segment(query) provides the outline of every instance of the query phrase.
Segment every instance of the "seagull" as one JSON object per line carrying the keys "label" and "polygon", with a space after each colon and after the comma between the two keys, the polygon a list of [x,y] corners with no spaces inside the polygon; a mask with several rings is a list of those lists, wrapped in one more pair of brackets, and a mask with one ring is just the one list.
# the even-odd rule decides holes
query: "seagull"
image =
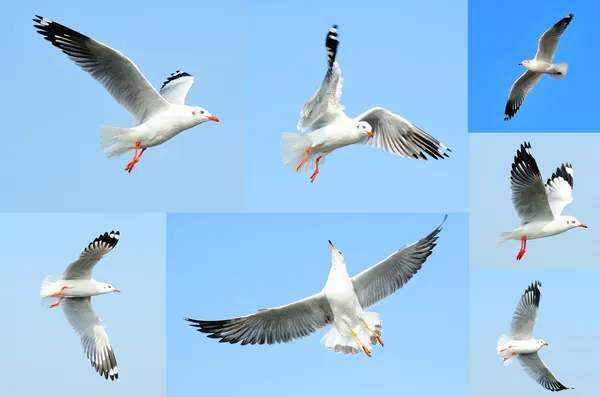
{"label": "seagull", "polygon": [[309,134],[297,133],[282,133],[281,138],[281,156],[283,163],[295,171],[316,169],[310,178],[312,183],[319,172],[319,164],[323,162],[326,155],[339,148],[358,143],[374,146],[397,155],[427,160],[427,155],[435,159],[443,159],[451,150],[427,133],[400,116],[380,107],[374,107],[353,119],[344,114],[344,107],[339,103],[342,87],[341,71],[336,58],[338,44],[337,25],[333,25],[326,37],[326,52],[328,69],[321,86],[303,108],[297,128],[301,131],[311,130]]}
{"label": "seagull", "polygon": [[118,369],[114,352],[102,322],[91,304],[91,297],[108,293],[120,291],[109,284],[92,280],[92,272],[96,264],[117,245],[120,235],[118,231],[111,231],[100,236],[90,243],[83,251],[78,259],[70,264],[58,280],[48,275],[42,282],[40,293],[42,299],[55,297],[60,299],[49,307],[53,308],[62,306],[68,321],[80,338],[84,350],[91,364],[100,375],[113,380],[118,379]]}
{"label": "seagull", "polygon": [[532,151],[530,143],[525,142],[517,152],[512,165],[511,178],[512,202],[521,220],[521,226],[513,231],[502,233],[497,242],[501,243],[510,239],[521,240],[521,247],[516,259],[520,260],[526,252],[526,241],[556,235],[577,227],[588,228],[573,217],[560,214],[566,205],[572,203],[573,175],[572,165],[568,163],[561,164],[544,185],[542,177]]}
{"label": "seagull", "polygon": [[118,128],[105,126],[101,126],[101,142],[108,157],[118,156],[131,150],[135,150],[134,156],[125,169],[130,173],[147,148],[162,144],[182,132],[207,121],[219,122],[219,119],[201,107],[184,105],[184,101],[194,79],[190,74],[178,70],[170,76],[161,87],[160,93],[156,91],[132,61],[120,52],[67,27],[43,17],[36,15],[34,26],[40,34],[54,46],[62,50],[68,57],[105,87],[115,100],[124,107],[134,118],[134,128]]}
{"label": "seagull", "polygon": [[523,66],[527,69],[525,73],[515,81],[511,89],[505,109],[504,121],[513,118],[523,103],[524,99],[544,74],[549,74],[553,79],[558,80],[563,78],[567,73],[568,63],[553,64],[552,62],[561,36],[575,15],[571,13],[567,16],[563,18],[545,32],[540,38],[538,44],[538,49],[534,59],[522,61],[518,66]]}
{"label": "seagull", "polygon": [[537,352],[543,347],[549,345],[543,340],[538,340],[533,338],[533,330],[537,317],[541,294],[541,282],[535,281],[526,289],[519,302],[513,315],[511,325],[511,332],[512,338],[505,335],[501,335],[498,342],[497,349],[498,354],[503,357],[504,365],[508,366],[515,355],[518,358],[525,371],[537,382],[545,388],[551,391],[560,391],[569,389],[559,382],[551,371],[544,363]]}
{"label": "seagull", "polygon": [[232,344],[239,343],[243,345],[286,343],[298,338],[304,337],[331,323],[333,327],[321,340],[327,349],[342,353],[355,355],[362,352],[371,358],[371,347],[377,344],[384,345],[382,338],[382,322],[377,313],[363,311],[368,307],[372,306],[398,290],[415,275],[432,252],[443,223],[424,238],[408,246],[403,247],[379,263],[351,278],[348,276],[344,255],[329,241],[332,252],[332,265],[326,285],[321,292],[287,305],[275,308],[265,309],[244,317],[218,321],[209,321],[186,318],[200,332],[208,334],[208,337]]}

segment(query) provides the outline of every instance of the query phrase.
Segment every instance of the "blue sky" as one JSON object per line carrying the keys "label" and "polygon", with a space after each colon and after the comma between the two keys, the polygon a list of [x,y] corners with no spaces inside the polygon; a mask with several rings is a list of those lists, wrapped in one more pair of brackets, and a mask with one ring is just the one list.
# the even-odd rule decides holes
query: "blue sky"
{"label": "blue sky", "polygon": [[[416,2],[371,1],[367,8],[360,2],[311,0],[293,4],[289,2],[255,2],[252,7],[246,7],[246,23],[244,27],[245,69],[245,177],[246,209],[253,211],[466,211],[468,155],[466,106],[467,96],[467,5],[466,1],[429,0]],[[355,117],[372,107],[381,106],[406,118],[449,146],[454,151],[450,158],[442,161],[417,161],[392,155],[375,148],[357,146],[345,148],[330,154],[314,184],[309,183],[310,172],[294,173],[281,163],[279,142],[282,131],[295,132],[301,109],[320,85],[326,71],[324,40],[332,24],[339,24],[338,60],[345,80],[341,100],[348,115]],[[439,59],[446,61],[441,71]]]}
{"label": "blue sky", "polygon": [[[590,0],[568,2],[556,0],[536,0],[530,1],[509,0],[505,1],[471,1],[469,7],[469,132],[594,132],[600,128],[597,118],[596,94],[600,89],[600,79],[590,77],[588,65],[598,61],[599,55],[586,49],[595,48],[595,37],[592,32],[600,15],[600,3]],[[567,77],[556,81],[545,75],[535,86],[514,118],[506,122],[503,119],[505,106],[512,84],[526,70],[516,64],[535,57],[539,37],[549,28],[569,13],[573,13],[575,17],[561,38],[554,60],[555,63],[568,62],[569,66]]]}
{"label": "blue sky", "polygon": [[519,389],[518,395],[537,396],[546,396],[550,393],[528,377],[515,359],[506,369],[495,352],[496,344],[501,333],[509,334],[511,317],[522,294],[528,285],[537,280],[542,281],[542,294],[538,318],[534,330],[534,338],[545,340],[550,345],[539,352],[543,360],[565,386],[575,388],[576,395],[595,395],[597,388],[597,358],[600,348],[595,342],[599,324],[596,315],[598,302],[597,289],[599,274],[595,271],[556,271],[548,270],[526,271],[480,271],[470,272],[470,391],[473,396],[502,397]]}
{"label": "blue sky", "polygon": [[[470,256],[472,268],[523,268],[527,267],[550,268],[598,268],[597,259],[600,255],[600,247],[597,243],[600,225],[600,215],[596,209],[600,198],[600,191],[597,187],[597,165],[593,156],[582,155],[582,148],[591,148],[600,146],[600,137],[595,134],[534,134],[471,134],[471,165],[470,178],[471,182],[470,205]],[[521,262],[515,259],[520,247],[520,241],[512,240],[497,245],[496,240],[501,232],[511,231],[519,227],[520,221],[511,201],[510,176],[511,164],[521,144],[526,141],[530,142],[544,181],[564,162],[572,162],[574,174],[573,202],[565,207],[562,214],[573,216],[590,228],[586,229],[577,228],[556,236],[528,241],[527,252]]]}
{"label": "blue sky", "polygon": [[[0,211],[146,212],[220,210],[238,210],[243,205],[244,73],[241,1],[198,2],[183,0],[175,4],[128,2],[109,0],[96,7],[77,1],[62,1],[61,6],[38,0],[16,3],[7,9],[5,28],[12,33],[0,38],[0,45],[19,66],[5,62],[0,67],[0,73],[5,77],[0,105],[5,115],[2,131],[3,143],[0,153],[0,168],[11,170],[3,176],[4,193],[0,198]],[[100,125],[131,127],[131,117],[97,82],[36,33],[31,20],[36,14],[50,18],[119,50],[131,58],[154,86],[159,87],[171,73],[179,69],[192,73],[196,79],[187,97],[187,103],[204,107],[220,118],[220,123],[207,123],[185,132],[161,146],[149,149],[130,175],[123,170],[134,154],[128,153],[116,159],[106,159],[100,144]]]}
{"label": "blue sky", "polygon": [[[11,359],[1,361],[2,389],[5,395],[18,396],[49,395],[48,387],[65,397],[80,397],[82,388],[86,390],[86,396],[92,397],[144,395],[150,397],[164,396],[166,392],[165,365],[166,356],[165,335],[165,215],[80,215],[0,214],[0,249],[2,253],[3,272],[4,284],[0,291],[0,299],[3,303],[2,315],[5,320],[0,328],[0,339],[4,341],[3,354]],[[77,336],[70,326],[61,309],[49,309],[47,302],[41,303],[39,296],[40,283],[46,274],[60,276],[68,264],[75,260],[87,245],[102,233],[115,229],[121,232],[120,242],[95,268],[94,279],[110,283],[122,292],[91,298],[94,308],[103,321],[115,352],[121,376],[115,383],[100,377],[89,364]]]}
{"label": "blue sky", "polygon": [[[375,348],[371,359],[364,356],[342,356],[326,350],[319,342],[328,327],[310,336],[284,345],[243,346],[218,343],[190,327],[182,318],[220,319],[249,314],[261,308],[283,305],[320,291],[325,284],[331,265],[331,252],[327,240],[331,240],[346,256],[349,273],[353,275],[373,265],[406,244],[413,243],[435,229],[445,216],[441,214],[170,214],[167,219],[168,300],[167,305],[168,386],[169,395],[178,396],[199,388],[207,395],[240,396],[259,390],[263,396],[316,396],[382,394],[397,393],[400,383],[404,394],[424,396],[465,396],[467,392],[468,310],[467,221],[466,214],[450,214],[434,250],[420,272],[399,291],[373,308],[383,318],[385,348]],[[449,325],[440,333],[441,324]]]}

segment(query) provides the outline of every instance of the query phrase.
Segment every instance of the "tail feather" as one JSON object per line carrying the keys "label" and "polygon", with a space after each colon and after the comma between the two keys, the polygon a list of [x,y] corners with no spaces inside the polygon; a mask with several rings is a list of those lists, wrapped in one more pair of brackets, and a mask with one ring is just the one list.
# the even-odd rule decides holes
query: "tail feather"
{"label": "tail feather", "polygon": [[511,232],[503,232],[499,237],[497,240],[497,243],[500,244],[505,241],[509,239],[511,234]]}
{"label": "tail feather", "polygon": [[332,350],[337,353],[341,353],[345,355],[350,354],[355,355],[362,352],[362,348],[360,344],[357,339],[353,336],[346,338],[339,333],[338,328],[334,326],[321,340],[321,344],[322,342],[328,350]]}
{"label": "tail feather", "polygon": [[51,275],[46,275],[41,283],[40,292],[40,299],[50,298],[51,296],[59,291],[59,278]]}
{"label": "tail feather", "polygon": [[509,347],[513,339],[503,334],[499,338],[497,345],[497,352],[504,360],[504,365],[507,366],[509,365],[513,358],[512,351]]}
{"label": "tail feather", "polygon": [[565,77],[567,73],[568,67],[568,63],[560,63],[558,64],[553,64],[553,69],[555,70],[555,74],[551,74],[551,77],[556,80],[559,80]]}
{"label": "tail feather", "polygon": [[[281,156],[282,162],[292,170],[296,171],[298,166],[303,160],[307,149],[311,147],[312,143],[312,139],[310,135],[302,133],[295,133],[283,132],[280,140]],[[309,153],[306,163],[304,165],[300,170],[312,170],[315,168],[317,153]],[[324,158],[320,160],[320,165],[324,163]]]}
{"label": "tail feather", "polygon": [[104,151],[109,158],[119,156],[135,148],[136,138],[133,133],[134,129],[132,128],[122,128],[106,126],[101,126],[101,144],[104,149]]}

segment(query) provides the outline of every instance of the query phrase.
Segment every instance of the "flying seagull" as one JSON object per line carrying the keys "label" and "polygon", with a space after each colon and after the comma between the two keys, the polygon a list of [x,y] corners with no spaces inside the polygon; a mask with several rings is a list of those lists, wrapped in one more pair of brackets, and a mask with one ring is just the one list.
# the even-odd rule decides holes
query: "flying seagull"
{"label": "flying seagull", "polygon": [[543,340],[538,340],[533,338],[533,330],[537,317],[541,294],[541,282],[535,281],[526,289],[519,302],[513,315],[511,325],[511,338],[505,335],[501,335],[498,342],[497,349],[498,354],[503,357],[504,365],[508,366],[514,356],[516,356],[527,373],[537,382],[545,388],[551,391],[560,391],[569,389],[556,379],[554,375],[538,355],[538,351],[543,347],[549,345]]}
{"label": "flying seagull", "polygon": [[429,156],[434,159],[444,159],[451,150],[427,133],[400,116],[380,107],[374,107],[353,119],[344,114],[344,107],[339,103],[342,89],[341,71],[336,58],[338,44],[337,25],[334,25],[329,31],[326,38],[326,52],[328,69],[321,86],[303,108],[297,128],[301,131],[310,130],[309,134],[299,133],[282,133],[281,138],[281,156],[283,163],[295,171],[316,169],[311,176],[312,183],[319,172],[319,166],[324,160],[326,155],[339,148],[358,143],[374,146],[397,155],[427,160]]}
{"label": "flying seagull", "polygon": [[100,375],[113,380],[118,379],[118,369],[114,352],[102,322],[91,304],[91,297],[108,293],[120,291],[109,284],[92,280],[92,273],[95,266],[103,257],[115,247],[119,240],[120,234],[117,230],[100,236],[90,243],[83,251],[78,259],[70,264],[58,280],[49,275],[41,283],[40,295],[42,299],[55,297],[59,300],[49,307],[53,308],[62,306],[67,319],[81,340],[85,352],[91,364]]}
{"label": "flying seagull", "polygon": [[539,39],[537,52],[534,60],[525,60],[517,65],[523,66],[527,69],[525,73],[515,81],[511,89],[505,109],[504,121],[513,118],[521,106],[525,98],[544,74],[549,74],[553,79],[558,80],[563,78],[567,73],[568,63],[553,64],[552,62],[561,36],[573,18],[574,14],[569,14],[546,31]]}
{"label": "flying seagull", "polygon": [[565,206],[573,201],[572,195],[573,183],[573,169],[571,164],[567,163],[561,164],[544,185],[541,174],[533,154],[530,143],[525,142],[517,152],[512,165],[511,178],[512,202],[521,220],[521,226],[513,231],[502,233],[497,242],[501,243],[508,239],[521,240],[521,247],[516,259],[520,260],[525,254],[527,240],[536,239],[556,235],[577,227],[588,228],[574,217],[561,215]]}
{"label": "flying seagull", "polygon": [[286,343],[298,338],[304,337],[333,322],[333,327],[321,340],[327,349],[346,354],[357,354],[362,352],[371,357],[371,347],[379,343],[383,347],[382,332],[382,322],[377,313],[363,311],[398,290],[418,272],[434,247],[443,223],[439,227],[422,239],[408,246],[403,247],[379,263],[351,278],[348,276],[344,255],[329,242],[332,252],[332,265],[326,285],[321,292],[287,305],[275,308],[261,310],[248,316],[218,321],[186,319],[201,332],[222,342],[248,344],[265,344]]}
{"label": "flying seagull", "polygon": [[184,105],[185,98],[195,79],[189,74],[180,70],[170,75],[158,93],[132,61],[120,52],[67,27],[40,16],[36,16],[34,26],[41,35],[104,86],[117,102],[123,106],[134,117],[134,128],[101,127],[101,142],[108,157],[118,156],[131,150],[136,150],[133,159],[127,164],[126,171],[131,172],[147,148],[159,145],[186,130],[210,120],[218,122],[218,118],[210,114],[207,110],[200,107]]}

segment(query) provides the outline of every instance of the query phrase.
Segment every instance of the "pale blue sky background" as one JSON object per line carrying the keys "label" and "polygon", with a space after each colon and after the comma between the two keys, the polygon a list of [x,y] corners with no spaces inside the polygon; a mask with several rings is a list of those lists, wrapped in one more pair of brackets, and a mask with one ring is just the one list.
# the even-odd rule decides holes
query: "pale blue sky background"
{"label": "pale blue sky background", "polygon": [[[253,2],[247,8],[244,28],[246,153],[245,176],[247,210],[255,211],[467,211],[468,156],[467,127],[467,1],[426,0],[415,2],[384,0],[370,1],[367,7],[361,2],[309,0],[298,3],[269,1]],[[301,109],[320,85],[326,72],[324,41],[332,24],[339,24],[338,58],[344,79],[342,102],[348,115],[355,117],[374,106],[381,106],[404,117],[441,141],[453,150],[450,159],[421,161],[398,157],[375,148],[357,146],[344,148],[329,155],[315,182],[310,184],[310,173],[290,171],[280,160],[280,136],[283,131],[295,132]]]}
{"label": "pale blue sky background", "polygon": [[[597,119],[597,93],[600,89],[600,80],[589,73],[589,64],[598,61],[598,54],[587,50],[596,47],[596,35],[589,33],[594,32],[600,13],[600,3],[590,0],[568,2],[557,0],[534,0],[525,2],[518,0],[471,1],[469,5],[469,82],[469,132],[591,132],[600,130],[600,124]],[[535,57],[538,41],[544,32],[569,13],[574,13],[574,18],[562,36],[554,59],[555,63],[568,62],[569,66],[567,77],[555,82],[550,76],[544,76],[535,86],[514,118],[508,121],[503,120],[506,102],[512,85],[526,70],[517,63]]]}
{"label": "pale blue sky background", "polygon": [[468,386],[468,314],[467,215],[450,213],[434,250],[420,272],[399,291],[372,308],[383,317],[385,347],[373,348],[373,357],[336,355],[319,343],[327,328],[305,338],[281,345],[244,346],[219,343],[194,330],[182,318],[221,319],[250,314],[261,308],[283,305],[320,291],[325,284],[331,265],[331,252],[327,240],[331,240],[345,255],[351,276],[380,261],[396,250],[425,236],[439,225],[445,215],[439,214],[169,214],[167,219],[168,285],[168,388],[170,397],[188,394],[190,390],[200,390],[207,395],[235,396],[260,394],[266,396],[396,395],[400,389],[404,395],[425,396],[466,396]]}
{"label": "pale blue sky background", "polygon": [[[597,185],[597,166],[595,157],[583,154],[587,148],[600,147],[600,137],[596,134],[470,134],[471,141],[470,246],[471,268],[525,268],[529,267],[554,268],[598,268],[600,225],[600,215],[597,210],[600,194]],[[520,262],[515,259],[520,247],[520,241],[512,240],[497,245],[496,241],[500,233],[511,231],[519,227],[520,221],[511,201],[510,174],[512,161],[521,144],[526,141],[530,142],[537,162],[545,182],[564,161],[573,164],[574,178],[573,203],[565,207],[562,214],[573,216],[590,228],[586,229],[577,228],[556,236],[528,241],[527,252]]]}
{"label": "pale blue sky background", "polygon": [[[115,215],[111,214],[93,215],[34,215],[0,215],[0,250],[2,254],[3,286],[0,290],[3,324],[0,328],[0,339],[4,341],[2,349],[3,356],[11,359],[0,361],[0,380],[3,395],[14,396],[59,395],[65,397],[80,397],[82,389],[88,397],[123,397],[135,395],[162,397],[166,394],[165,277],[165,214]],[[99,235],[112,230],[120,230],[121,236],[120,243],[94,269],[94,279],[110,283],[122,292],[91,298],[94,308],[103,321],[116,355],[120,376],[115,382],[100,377],[89,364],[78,338],[65,317],[62,308],[50,309],[48,302],[41,303],[39,296],[40,283],[46,274],[60,276],[68,264],[77,259],[85,247]]]}
{"label": "pale blue sky background", "polygon": [[500,333],[509,334],[512,315],[521,296],[529,284],[536,280],[542,281],[542,293],[538,320],[534,329],[534,338],[545,340],[550,345],[540,350],[540,356],[564,386],[576,388],[569,395],[590,396],[597,394],[597,358],[600,348],[596,342],[598,325],[596,313],[598,305],[597,286],[600,274],[596,271],[564,271],[548,270],[526,271],[470,271],[470,391],[472,396],[502,397],[507,395],[532,396],[547,396],[551,393],[539,385],[524,372],[516,359],[506,369],[495,350]]}
{"label": "pale blue sky background", "polygon": [[[244,74],[241,1],[198,2],[185,0],[174,3],[106,0],[100,8],[78,1],[50,2],[35,0],[12,3],[4,17],[4,28],[11,33],[0,37],[0,45],[11,62],[2,62],[0,73],[4,78],[0,106],[3,110],[3,143],[0,152],[0,168],[11,171],[3,173],[0,210],[9,211],[67,212],[236,210],[242,207],[243,126],[243,110]],[[163,145],[148,150],[130,175],[123,170],[134,154],[128,153],[116,159],[106,159],[100,144],[100,125],[131,127],[131,117],[99,84],[35,31],[31,20],[36,13],[54,20],[119,50],[132,59],[152,84],[158,88],[172,72],[181,68],[197,78],[187,97],[187,103],[204,107],[220,118],[220,123],[207,123],[182,133]]]}

